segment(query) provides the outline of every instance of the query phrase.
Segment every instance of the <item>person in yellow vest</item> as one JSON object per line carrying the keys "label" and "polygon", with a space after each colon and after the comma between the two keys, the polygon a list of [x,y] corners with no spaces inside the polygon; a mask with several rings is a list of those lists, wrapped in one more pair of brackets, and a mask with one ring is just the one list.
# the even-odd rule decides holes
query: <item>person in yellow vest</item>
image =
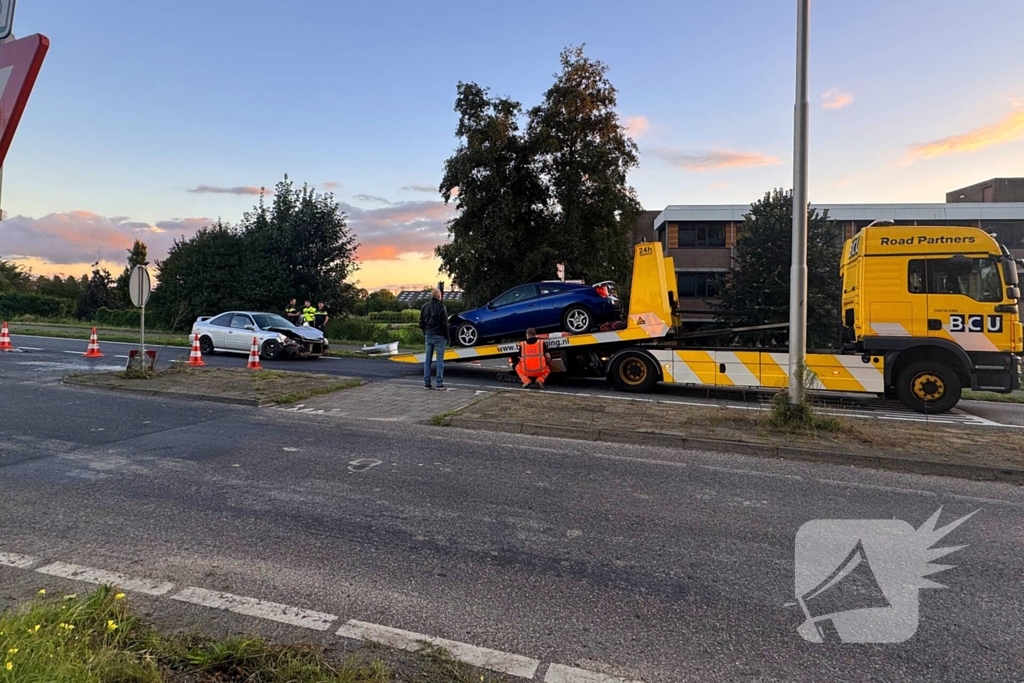
{"label": "person in yellow vest", "polygon": [[313,326],[315,321],[317,309],[311,305],[311,301],[307,300],[304,303],[304,307],[302,311],[302,316],[303,326]]}
{"label": "person in yellow vest", "polygon": [[550,373],[549,360],[551,355],[545,351],[543,340],[538,339],[534,327],[526,330],[526,341],[520,343],[520,361],[516,367],[516,371],[522,383],[524,389],[535,383],[540,389],[544,389],[544,383]]}

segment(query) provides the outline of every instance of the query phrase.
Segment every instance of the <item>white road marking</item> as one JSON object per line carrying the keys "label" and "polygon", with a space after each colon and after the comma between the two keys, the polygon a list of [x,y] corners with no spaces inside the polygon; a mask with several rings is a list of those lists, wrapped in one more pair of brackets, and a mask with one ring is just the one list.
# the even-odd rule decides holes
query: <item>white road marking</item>
{"label": "white road marking", "polygon": [[470,665],[526,679],[532,679],[540,663],[539,660],[513,654],[426,635],[355,620],[350,620],[337,631],[337,635],[349,638],[374,642],[397,649],[417,651],[426,643],[445,649],[456,659]]}
{"label": "white road marking", "polygon": [[113,585],[125,590],[132,591],[154,596],[162,596],[174,588],[173,584],[149,579],[139,579],[127,577],[118,573],[61,562],[56,562],[34,570],[43,574],[82,581],[95,584],[106,584]]}
{"label": "white road marking", "polygon": [[[82,338],[52,337],[38,335],[22,334],[20,333],[15,335],[11,334],[12,338],[29,338],[42,339],[54,341],[73,342],[80,341],[88,343],[89,333],[84,334]],[[177,346],[173,346],[154,344],[146,344],[150,348],[161,348],[176,349],[188,351],[190,347],[185,345]],[[136,347],[139,345],[134,342],[105,341],[99,338],[99,342],[105,345],[124,345]],[[41,351],[47,349],[37,349]]]}
{"label": "white road marking", "polygon": [[612,676],[583,669],[557,664],[551,664],[544,678],[545,683],[636,683],[623,678]]}
{"label": "white road marking", "polygon": [[63,353],[77,355],[84,356],[85,352],[77,351],[62,350]]}
{"label": "white road marking", "polygon": [[909,488],[854,482],[821,478],[812,479],[813,482],[844,486],[877,490],[899,493],[909,493],[930,496],[934,496],[939,495],[931,491]]}
{"label": "white road marking", "polygon": [[46,350],[42,348],[34,347],[21,346],[17,348],[20,348],[21,350],[36,351],[41,351]]}
{"label": "white road marking", "polygon": [[275,621],[296,626],[322,631],[328,630],[338,616],[247,597],[212,591],[195,587],[188,587],[171,597],[172,599],[217,609],[221,609],[236,613]]}
{"label": "white road marking", "polygon": [[741,474],[791,479],[802,481],[803,477],[798,475],[794,475],[762,471],[706,465],[699,466],[704,469],[729,473],[734,474]]}
{"label": "white road marking", "polygon": [[38,558],[14,553],[0,553],[0,566],[5,566],[26,569],[39,560]]}

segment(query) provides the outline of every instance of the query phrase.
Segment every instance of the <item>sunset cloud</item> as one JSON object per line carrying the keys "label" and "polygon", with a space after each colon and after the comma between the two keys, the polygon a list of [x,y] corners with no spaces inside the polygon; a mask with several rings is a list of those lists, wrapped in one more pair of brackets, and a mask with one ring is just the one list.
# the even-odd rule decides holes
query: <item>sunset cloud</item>
{"label": "sunset cloud", "polygon": [[206,185],[200,185],[187,191],[191,193],[204,194],[222,194],[245,195],[259,195],[264,189],[259,187],[251,186],[225,187],[221,187]]}
{"label": "sunset cloud", "polygon": [[742,168],[759,166],[776,165],[782,163],[779,158],[762,154],[758,152],[744,152],[720,149],[708,151],[688,151],[671,148],[655,148],[646,151],[652,155],[664,160],[674,167],[697,172],[710,171],[733,168]]}
{"label": "sunset cloud", "polygon": [[916,159],[941,157],[954,154],[971,153],[987,148],[1011,142],[1024,138],[1024,110],[1018,110],[1009,114],[1001,120],[964,133],[946,137],[934,141],[910,145],[902,165],[910,164]]}
{"label": "sunset cloud", "polygon": [[839,89],[833,88],[822,94],[822,108],[827,110],[840,109],[850,105],[854,101],[854,97],[850,94],[840,91]]}
{"label": "sunset cloud", "polygon": [[341,187],[340,183],[332,181],[326,181],[328,182],[321,183],[319,187],[329,190],[337,189]]}
{"label": "sunset cloud", "polygon": [[644,135],[650,128],[650,123],[646,116],[630,116],[624,118],[624,125],[626,129],[626,133],[633,139],[637,139]]}
{"label": "sunset cloud", "polygon": [[147,245],[151,261],[163,257],[176,238],[193,235],[200,228],[213,222],[206,218],[190,218],[162,221],[154,225],[143,222],[131,221],[124,217],[107,218],[87,211],[75,211],[34,218],[17,215],[0,222],[0,242],[3,246],[4,258],[21,257],[57,266],[105,261],[121,262],[135,239],[143,240]]}
{"label": "sunset cloud", "polygon": [[390,205],[392,202],[385,198],[378,196],[369,195],[363,194],[357,194],[352,197],[354,200],[366,202],[378,203]]}
{"label": "sunset cloud", "polygon": [[436,246],[445,242],[448,236],[446,222],[455,215],[454,207],[437,201],[400,202],[386,207],[370,209],[359,208],[345,203],[339,203],[339,207],[348,215],[348,224],[357,236],[361,246],[357,254],[359,260],[395,260],[408,253],[432,254]]}

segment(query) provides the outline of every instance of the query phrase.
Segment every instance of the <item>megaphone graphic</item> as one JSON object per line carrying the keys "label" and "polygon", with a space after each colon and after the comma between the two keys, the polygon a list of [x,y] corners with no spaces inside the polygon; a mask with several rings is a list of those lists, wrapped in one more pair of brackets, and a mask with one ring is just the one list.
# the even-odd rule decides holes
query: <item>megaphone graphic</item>
{"label": "megaphone graphic", "polygon": [[842,562],[835,568],[831,574],[812,589],[797,598],[807,620],[797,629],[806,636],[816,631],[819,638],[808,638],[819,642],[838,643],[842,640],[832,620],[833,615],[861,609],[887,608],[892,606],[879,584],[871,567],[862,540],[858,539],[857,543]]}

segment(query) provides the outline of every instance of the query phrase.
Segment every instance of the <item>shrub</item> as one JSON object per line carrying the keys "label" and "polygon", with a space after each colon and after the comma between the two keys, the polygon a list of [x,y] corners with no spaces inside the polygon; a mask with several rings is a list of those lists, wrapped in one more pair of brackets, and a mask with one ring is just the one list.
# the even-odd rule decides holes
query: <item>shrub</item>
{"label": "shrub", "polygon": [[423,332],[414,327],[402,327],[396,328],[390,327],[386,324],[372,322],[360,319],[348,319],[339,321],[330,321],[327,326],[326,333],[328,339],[335,341],[349,341],[373,344],[398,341],[405,346],[416,346],[424,344]]}
{"label": "shrub", "polygon": [[66,318],[73,312],[75,305],[74,301],[44,295],[9,292],[0,292],[0,318],[7,319],[23,316],[34,316],[42,318]]}
{"label": "shrub", "polygon": [[[105,308],[98,309],[94,320],[98,325],[114,327],[139,328],[141,323],[141,316],[140,309],[133,308],[120,310],[112,310]],[[151,321],[147,321],[147,328],[155,328]]]}

